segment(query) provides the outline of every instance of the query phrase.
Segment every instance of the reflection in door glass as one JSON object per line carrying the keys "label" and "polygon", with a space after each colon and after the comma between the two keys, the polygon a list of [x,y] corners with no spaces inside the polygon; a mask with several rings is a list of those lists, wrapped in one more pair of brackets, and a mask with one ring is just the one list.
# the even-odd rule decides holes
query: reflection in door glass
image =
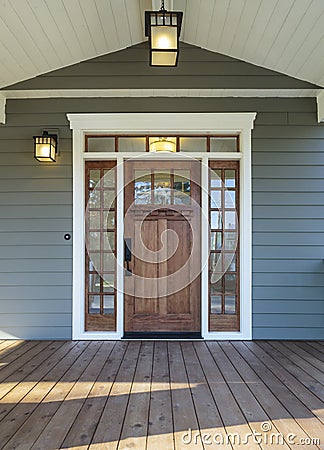
{"label": "reflection in door glass", "polygon": [[171,178],[170,171],[161,171],[154,173],[154,204],[163,205],[171,205]]}
{"label": "reflection in door glass", "polygon": [[151,204],[151,173],[147,171],[135,170],[134,193],[134,203],[138,205],[143,204]]}
{"label": "reflection in door glass", "polygon": [[186,170],[174,170],[174,186],[173,184],[174,191],[174,204],[183,205],[190,204],[190,192],[191,188],[190,181],[190,171]]}

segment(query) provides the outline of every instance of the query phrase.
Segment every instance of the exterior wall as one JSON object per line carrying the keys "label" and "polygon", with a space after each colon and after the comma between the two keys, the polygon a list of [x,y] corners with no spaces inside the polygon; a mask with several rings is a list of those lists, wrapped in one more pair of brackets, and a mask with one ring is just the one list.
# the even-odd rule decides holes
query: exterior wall
{"label": "exterior wall", "polygon": [[[71,338],[72,278],[72,254],[71,241],[65,241],[63,236],[72,230],[72,198],[71,135],[65,113],[80,112],[240,112],[257,111],[252,143],[253,157],[253,338],[258,339],[322,339],[324,335],[324,231],[324,126],[316,122],[316,99],[190,98],[107,98],[95,99],[7,100],[7,124],[0,127],[1,176],[0,181],[0,337],[66,339]],[[56,164],[41,164],[33,159],[32,136],[40,132],[43,127],[60,128],[60,154]]]}

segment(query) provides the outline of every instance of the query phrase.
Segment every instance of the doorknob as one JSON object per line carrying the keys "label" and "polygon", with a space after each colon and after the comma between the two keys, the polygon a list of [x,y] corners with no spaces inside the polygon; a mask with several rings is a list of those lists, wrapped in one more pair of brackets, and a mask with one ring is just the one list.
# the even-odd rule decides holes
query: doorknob
{"label": "doorknob", "polygon": [[132,273],[131,269],[129,267],[129,263],[132,259],[131,244],[131,238],[125,238],[124,247],[124,259],[126,263],[126,275],[130,276]]}

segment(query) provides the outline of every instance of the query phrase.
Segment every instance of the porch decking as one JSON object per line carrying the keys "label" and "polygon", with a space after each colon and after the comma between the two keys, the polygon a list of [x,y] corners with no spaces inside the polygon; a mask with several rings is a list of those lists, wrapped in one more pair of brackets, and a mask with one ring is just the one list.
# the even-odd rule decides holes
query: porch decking
{"label": "porch decking", "polygon": [[[217,448],[221,449],[254,448],[302,449],[324,448],[324,342],[206,342],[120,341],[116,342],[88,341],[69,342],[55,341],[0,341],[0,449],[31,449],[52,450],[61,448],[80,449],[143,449],[156,450]],[[254,431],[260,433],[253,439],[251,435]]]}

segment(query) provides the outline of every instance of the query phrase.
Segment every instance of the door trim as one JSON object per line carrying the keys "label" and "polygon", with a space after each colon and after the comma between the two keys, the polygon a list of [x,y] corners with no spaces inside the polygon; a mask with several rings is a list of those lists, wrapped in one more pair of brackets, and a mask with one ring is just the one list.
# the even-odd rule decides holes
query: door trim
{"label": "door trim", "polygon": [[[240,159],[240,212],[241,218],[240,231],[243,237],[240,244],[241,266],[240,272],[241,284],[241,330],[237,332],[208,332],[208,267],[203,267],[201,275],[202,280],[201,289],[202,302],[201,307],[202,320],[201,327],[203,339],[219,339],[248,340],[252,338],[252,309],[251,292],[252,288],[251,265],[251,135],[256,113],[149,113],[127,113],[123,114],[67,114],[73,134],[73,297],[72,320],[72,338],[93,340],[100,339],[120,339],[123,335],[123,272],[117,269],[117,332],[84,332],[84,263],[85,259],[84,240],[84,212],[85,208],[84,189],[84,159],[117,159],[117,199],[118,205],[117,218],[119,225],[117,239],[117,246],[122,249],[123,235],[123,160],[135,154],[97,153],[84,153],[85,133],[100,133],[109,132],[114,134],[133,133],[143,133],[210,134],[240,134],[240,153],[220,153],[216,154],[194,153],[189,156],[202,160],[202,181],[206,181],[202,186],[202,211],[208,211],[208,189],[206,178],[209,159]],[[203,239],[202,246],[202,262],[208,253],[208,243]],[[123,254],[119,249],[117,256],[118,266],[122,268]],[[147,155],[153,158],[159,158],[159,154]],[[171,157],[184,158],[181,153]],[[204,237],[203,227],[201,233]]]}

